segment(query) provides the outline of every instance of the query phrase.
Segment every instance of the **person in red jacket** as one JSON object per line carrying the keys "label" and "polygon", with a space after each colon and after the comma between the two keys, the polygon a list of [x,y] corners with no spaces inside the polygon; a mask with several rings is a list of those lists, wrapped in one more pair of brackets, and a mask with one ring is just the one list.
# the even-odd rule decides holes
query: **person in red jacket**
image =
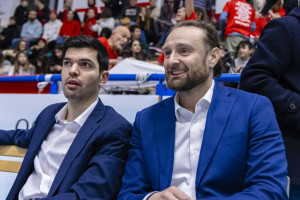
{"label": "person in red jacket", "polygon": [[87,15],[87,19],[84,24],[83,31],[83,35],[88,35],[93,37],[97,37],[98,36],[98,32],[96,30],[96,32],[92,30],[91,31],[91,26],[96,24],[95,13],[94,9],[92,8],[88,8]]}
{"label": "person in red jacket", "polygon": [[109,58],[109,69],[110,69],[119,63],[117,50],[118,51],[122,51],[124,47],[127,43],[130,36],[130,33],[127,27],[125,26],[117,26],[112,32],[111,36],[108,39],[104,37],[99,37],[98,39],[106,48],[108,52]]}
{"label": "person in red jacket", "polygon": [[254,23],[255,16],[255,12],[253,8],[247,1],[243,0],[232,0],[227,2],[224,7],[220,17],[219,23],[221,30],[225,30],[224,35],[225,40],[225,44],[226,50],[227,48],[230,53],[233,59],[236,52],[236,48],[239,43],[240,42],[246,39],[249,39],[251,32],[255,32],[255,21]]}
{"label": "person in red jacket", "polygon": [[56,43],[64,43],[64,41],[70,37],[71,37],[75,36],[80,35],[81,31],[81,26],[79,22],[73,19],[74,18],[74,14],[72,10],[69,10],[67,14],[67,21],[63,22],[63,24],[60,30],[59,36],[56,41]]}

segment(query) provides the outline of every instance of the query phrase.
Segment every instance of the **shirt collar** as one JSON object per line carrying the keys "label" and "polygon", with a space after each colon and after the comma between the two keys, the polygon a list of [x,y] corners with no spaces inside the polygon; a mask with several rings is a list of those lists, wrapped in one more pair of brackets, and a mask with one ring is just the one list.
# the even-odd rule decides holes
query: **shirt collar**
{"label": "shirt collar", "polygon": [[[199,111],[202,104],[200,103],[202,102],[207,102],[209,107],[212,100],[213,92],[215,84],[214,80],[213,78],[212,83],[209,89],[206,93],[197,103],[195,107],[195,113],[198,113],[198,109]],[[192,114],[190,114],[192,117],[193,113],[182,107],[181,107],[178,102],[179,100],[178,92],[175,96],[174,100],[175,110],[175,115],[177,120],[180,121],[181,121],[182,116],[187,115],[188,115],[188,112]]]}
{"label": "shirt collar", "polygon": [[[79,116],[72,122],[70,123],[76,122],[81,128],[82,126],[88,117],[94,109],[96,106],[99,100],[99,98],[97,98],[94,103],[93,103]],[[55,115],[56,123],[68,123],[65,119],[67,112],[67,105],[69,104],[67,104]]]}

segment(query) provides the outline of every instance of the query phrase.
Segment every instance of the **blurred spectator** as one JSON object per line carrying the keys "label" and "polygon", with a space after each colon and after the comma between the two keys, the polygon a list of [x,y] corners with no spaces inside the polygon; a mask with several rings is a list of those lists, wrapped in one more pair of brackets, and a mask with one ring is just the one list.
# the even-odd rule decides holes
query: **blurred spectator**
{"label": "blurred spectator", "polygon": [[171,26],[173,26],[173,22],[171,21],[173,16],[173,0],[165,0],[165,1],[162,7],[161,6],[161,11],[160,16],[158,20],[158,21],[160,24],[162,32],[161,36],[157,44],[158,47],[162,46],[164,43],[168,34],[168,32]]}
{"label": "blurred spectator", "polygon": [[5,59],[3,54],[2,53],[1,49],[0,52],[0,75],[6,75],[8,74],[12,64],[11,63],[11,62]]}
{"label": "blurred spectator", "polygon": [[14,15],[16,17],[16,21],[17,25],[19,25],[21,28],[23,24],[27,22],[28,18],[28,10],[27,8],[28,4],[28,0],[21,0],[21,4],[16,8]]}
{"label": "blurred spectator", "polygon": [[62,69],[62,65],[63,57],[62,59],[63,45],[61,44],[57,44],[55,47],[52,57],[51,57],[49,62],[49,66],[47,70],[47,73],[54,74],[60,74]]}
{"label": "blurred spectator", "polygon": [[45,0],[34,0],[34,4],[36,5],[38,9],[37,10],[37,18],[41,23],[43,25],[47,22],[49,21],[49,16],[50,12],[49,8],[45,6],[44,1]]}
{"label": "blurred spectator", "polygon": [[93,9],[94,10],[95,18],[98,19],[99,19],[100,15],[98,13],[97,7],[94,5],[96,5],[96,1],[94,0],[87,0],[88,6],[88,8],[85,12],[84,18],[84,22],[88,19],[88,15],[87,17],[88,11],[89,9]]}
{"label": "blurred spectator", "polygon": [[104,37],[108,39],[111,35],[112,34],[112,30],[108,28],[103,28],[100,34],[100,37]]}
{"label": "blurred spectator", "polygon": [[248,62],[252,54],[254,49],[253,50],[253,45],[251,44],[249,40],[245,40],[243,41],[242,41],[238,44],[234,61],[233,60],[233,64],[230,69],[229,73],[241,73],[241,72]]}
{"label": "blurred spectator", "polygon": [[93,8],[88,8],[87,14],[87,18],[85,22],[84,23],[83,31],[83,35],[88,35],[93,37],[97,37],[98,35],[98,30],[94,30],[90,28],[94,25],[96,25],[95,12]]}
{"label": "blurred spectator", "polygon": [[13,66],[11,68],[8,74],[9,75],[30,75],[35,74],[36,69],[35,68],[29,61],[27,57],[25,52],[20,52],[16,55],[16,59]]}
{"label": "blurred spectator", "polygon": [[44,25],[44,29],[42,38],[46,39],[48,43],[48,47],[50,51],[51,50],[54,49],[57,37],[58,37],[62,24],[62,22],[61,21],[57,19],[57,14],[55,10],[52,10],[50,13],[50,20]]}
{"label": "blurred spectator", "polygon": [[222,11],[219,22],[220,27],[223,32],[225,30],[224,36],[225,40],[225,45],[226,49],[230,52],[232,59],[235,55],[237,46],[242,40],[249,39],[251,32],[255,32],[255,21],[254,23],[255,16],[255,12],[253,8],[249,3],[244,0],[232,0],[227,2]]}
{"label": "blurred spectator", "polygon": [[129,44],[129,48],[128,50],[124,52],[123,57],[124,58],[130,58],[139,60],[143,61],[147,61],[147,54],[142,48],[139,40],[133,39]]}
{"label": "blurred spectator", "polygon": [[160,17],[161,7],[156,5],[156,0],[151,0],[149,1],[150,5],[149,4],[148,8],[150,12],[150,17],[154,19],[155,20],[159,18]]}
{"label": "blurred spectator", "polygon": [[37,15],[37,12],[33,10],[31,10],[28,15],[28,21],[24,24],[23,25],[21,31],[21,38],[16,38],[12,40],[12,45],[11,43],[12,48],[15,48],[16,43],[20,41],[22,39],[26,41],[28,47],[30,47],[30,45],[32,42],[36,42],[39,37],[40,39],[40,37],[42,33],[42,26],[40,22],[36,19]]}
{"label": "blurred spectator", "polygon": [[250,34],[254,37],[254,42],[255,44],[258,40],[263,29],[267,23],[267,21],[264,17],[260,16],[259,18],[255,18],[254,23],[255,21],[255,26],[256,30]]}
{"label": "blurred spectator", "polygon": [[[287,15],[293,8],[294,8],[298,6],[298,0],[285,0],[283,6],[283,7],[286,12]],[[262,10],[261,9],[260,15],[265,16],[274,4],[276,4],[278,0],[266,0],[266,3]]]}
{"label": "blurred spectator", "polygon": [[101,42],[106,48],[108,52],[109,58],[109,69],[110,69],[115,65],[119,63],[117,50],[118,51],[123,51],[124,46],[126,45],[130,36],[130,33],[127,27],[123,26],[117,26],[112,32],[111,36],[107,39],[108,38],[102,37],[98,38]]}
{"label": "blurred spectator", "polygon": [[212,0],[194,0],[194,6],[200,8],[205,11],[205,12],[207,16],[211,16],[212,7],[213,3],[212,5]]}
{"label": "blurred spectator", "polygon": [[137,6],[137,0],[129,0],[129,6],[124,7],[121,12],[120,17],[121,21],[121,25],[129,25],[136,22],[138,16],[140,12],[141,8],[140,6]]}
{"label": "blurred spectator", "polygon": [[286,13],[282,6],[282,4],[281,0],[278,0],[271,8],[268,12],[267,17],[268,21],[272,20],[273,19],[279,18],[285,16]]}
{"label": "blurred spectator", "polygon": [[220,55],[223,66],[223,72],[221,73],[228,73],[232,65],[232,60],[230,54],[226,48],[225,49],[225,45],[224,42],[220,42],[220,45],[221,55]]}
{"label": "blurred spectator", "polygon": [[129,5],[129,0],[100,0],[106,5],[104,6],[110,8],[112,12],[112,16],[116,19],[120,17],[120,14],[123,8]]}
{"label": "blurred spectator", "polygon": [[135,40],[139,40],[141,46],[144,51],[148,52],[149,46],[148,48],[148,44],[141,38],[141,30],[140,26],[139,26],[135,24],[129,27],[130,34],[131,36],[129,40],[127,45],[126,45],[124,49],[128,49],[129,47],[129,43],[131,43],[131,41]]}
{"label": "blurred spectator", "polygon": [[194,7],[194,12],[195,10],[196,17],[198,21],[202,21],[207,20],[207,15],[205,11],[201,8],[198,7]]}
{"label": "blurred spectator", "polygon": [[15,38],[19,38],[20,36],[20,26],[16,24],[16,18],[14,17],[10,17],[9,21],[9,25],[4,29],[3,30],[0,35],[0,49],[6,49],[10,46],[13,39]]}
{"label": "blurred spectator", "polygon": [[48,67],[49,63],[49,58],[44,54],[42,54],[37,57],[35,66],[36,70],[36,74],[45,74],[46,72],[46,68]]}
{"label": "blurred spectator", "polygon": [[[100,18],[97,22],[96,24],[91,26],[91,30],[99,32],[98,33],[98,35],[100,35],[103,29],[106,28],[110,28],[108,29],[113,30],[115,26],[115,21],[113,17],[112,16],[112,12],[110,8],[108,7],[104,7],[101,14],[100,13]],[[107,39],[109,37],[108,35]]]}
{"label": "blurred spectator", "polygon": [[36,66],[36,62],[37,58],[41,55],[47,55],[48,51],[47,44],[46,40],[42,38],[40,38],[37,43],[37,44],[31,47],[27,50],[27,55],[30,63],[34,65],[35,66]]}
{"label": "blurred spectator", "polygon": [[12,64],[13,62],[14,64],[15,58],[18,52],[26,52],[27,50],[27,44],[25,40],[20,40],[17,44],[15,49],[7,49],[2,51],[3,54],[5,58],[9,60]]}
{"label": "blurred spectator", "polygon": [[73,19],[74,15],[74,12],[71,10],[70,9],[67,13],[67,19],[63,24],[61,28],[59,33],[59,37],[57,38],[56,43],[64,43],[67,38],[75,36],[80,35],[81,31],[81,26],[79,22]]}
{"label": "blurred spectator", "polygon": [[[60,12],[59,13],[57,18],[61,20],[63,22],[69,21],[68,20],[68,19],[67,15],[69,10],[72,10],[72,0],[64,0],[64,10]],[[73,19],[79,22],[80,22],[79,16],[78,15],[76,11],[73,11]]]}
{"label": "blurred spectator", "polygon": [[146,42],[149,43],[156,44],[157,40],[158,31],[155,26],[154,19],[150,17],[150,12],[148,8],[144,7],[142,7],[138,17],[136,23],[141,28],[142,34],[143,35],[146,37]]}

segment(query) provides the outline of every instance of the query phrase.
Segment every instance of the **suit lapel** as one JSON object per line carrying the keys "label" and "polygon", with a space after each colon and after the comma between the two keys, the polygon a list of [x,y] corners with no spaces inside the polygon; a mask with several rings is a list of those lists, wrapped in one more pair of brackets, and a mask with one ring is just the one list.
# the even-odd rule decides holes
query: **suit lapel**
{"label": "suit lapel", "polygon": [[156,128],[156,137],[157,141],[156,146],[158,154],[160,181],[160,190],[163,190],[170,186],[171,182],[173,168],[174,158],[175,133],[175,122],[176,120],[174,108],[174,97],[171,97],[163,102],[161,106],[157,109],[156,114],[156,119],[157,123]]}
{"label": "suit lapel", "polygon": [[199,184],[213,156],[222,135],[231,111],[233,105],[235,101],[235,97],[231,97],[230,94],[231,92],[227,89],[219,84],[220,83],[215,82],[215,86],[212,101],[208,112],[207,117],[203,139],[197,170],[196,181],[196,186]]}
{"label": "suit lapel", "polygon": [[99,123],[103,118],[105,110],[105,106],[103,104],[100,99],[98,103],[79,131],[76,136],[69,149],[56,175],[49,192],[47,197],[50,197],[54,195],[57,189],[61,183],[65,176],[72,163],[76,157],[81,151],[84,147],[96,129],[99,125]]}

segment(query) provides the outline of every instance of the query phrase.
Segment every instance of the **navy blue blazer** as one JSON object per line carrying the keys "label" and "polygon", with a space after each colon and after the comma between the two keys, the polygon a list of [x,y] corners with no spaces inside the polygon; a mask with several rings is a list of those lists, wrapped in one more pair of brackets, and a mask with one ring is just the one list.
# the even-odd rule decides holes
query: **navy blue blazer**
{"label": "navy blue blazer", "polygon": [[291,179],[291,183],[300,185],[300,153],[299,149],[300,143],[300,61],[300,8],[294,8],[287,17],[272,20],[267,24],[262,33],[258,42],[257,48],[246,66],[242,72],[240,85],[241,89],[251,92],[257,93],[268,97],[273,104],[279,125],[282,132],[285,144],[288,163],[288,173]]}
{"label": "navy blue blazer", "polygon": [[[63,200],[70,199],[100,199],[104,200],[115,199],[121,184],[121,179],[128,155],[129,143],[132,128],[131,124],[112,108],[104,105],[100,100],[81,128],[70,147],[59,169],[50,189],[47,199],[59,199]],[[60,109],[66,104],[64,103],[52,105],[43,110],[37,118],[34,127],[29,130],[0,131],[0,145],[16,145],[28,149],[20,170],[7,198],[8,200],[17,199],[20,191],[34,168],[33,162],[35,157],[38,153],[43,142],[46,138],[55,123],[55,116]]]}
{"label": "navy blue blazer", "polygon": [[[272,106],[268,99],[264,97],[225,87],[216,82],[211,104],[208,113],[198,165],[196,179],[196,196],[197,200],[204,199],[221,200],[225,199],[236,200],[255,200],[260,199],[271,200],[287,199],[286,186],[287,166],[285,156],[285,151],[280,131],[277,124]],[[174,158],[175,130],[175,124],[176,120],[174,108],[174,96],[143,110],[137,114],[134,124],[133,133],[131,141],[131,148],[122,181],[121,189],[117,200],[141,200],[151,191],[161,191],[169,187],[171,182]]]}

